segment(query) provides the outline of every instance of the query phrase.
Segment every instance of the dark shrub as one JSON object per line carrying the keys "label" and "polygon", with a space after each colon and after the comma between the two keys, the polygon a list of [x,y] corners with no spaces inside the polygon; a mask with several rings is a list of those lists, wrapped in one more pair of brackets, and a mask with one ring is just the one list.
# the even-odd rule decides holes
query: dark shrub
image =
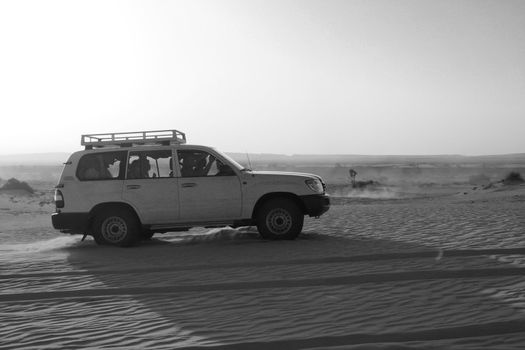
{"label": "dark shrub", "polygon": [[0,189],[1,190],[22,190],[26,191],[31,194],[35,192],[34,191],[26,182],[22,182],[14,178],[10,178]]}
{"label": "dark shrub", "polygon": [[505,183],[503,184],[520,184],[525,182],[525,180],[522,178],[520,173],[516,171],[512,171],[506,176],[503,182]]}
{"label": "dark shrub", "polygon": [[363,189],[367,187],[374,186],[378,186],[379,184],[380,183],[372,180],[367,180],[369,181],[357,181],[352,187],[354,188]]}

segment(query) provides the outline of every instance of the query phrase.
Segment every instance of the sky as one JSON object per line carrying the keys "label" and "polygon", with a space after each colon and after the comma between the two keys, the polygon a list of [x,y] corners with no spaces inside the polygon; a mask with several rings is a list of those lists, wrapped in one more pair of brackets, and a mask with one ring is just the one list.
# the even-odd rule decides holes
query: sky
{"label": "sky", "polygon": [[189,143],[210,145],[227,152],[294,154],[324,154],[409,155],[442,154],[484,155],[525,152],[525,1],[405,0],[309,0],[65,1],[26,1],[0,0],[0,154],[80,151],[80,134],[173,129],[185,132]]}

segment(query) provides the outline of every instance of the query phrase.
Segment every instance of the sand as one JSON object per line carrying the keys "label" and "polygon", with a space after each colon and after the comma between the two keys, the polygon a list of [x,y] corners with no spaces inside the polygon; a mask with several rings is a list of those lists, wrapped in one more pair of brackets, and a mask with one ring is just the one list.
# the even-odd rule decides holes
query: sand
{"label": "sand", "polygon": [[319,219],[307,218],[302,236],[294,241],[275,242],[261,240],[253,228],[194,229],[186,233],[158,235],[136,248],[98,247],[90,237],[81,243],[80,237],[59,234],[50,227],[51,204],[39,197],[24,197],[0,194],[0,349],[171,349],[176,348],[243,349],[523,349],[525,345],[525,186],[511,186],[484,191],[468,191],[446,196],[422,196],[415,198],[334,198],[331,210]]}

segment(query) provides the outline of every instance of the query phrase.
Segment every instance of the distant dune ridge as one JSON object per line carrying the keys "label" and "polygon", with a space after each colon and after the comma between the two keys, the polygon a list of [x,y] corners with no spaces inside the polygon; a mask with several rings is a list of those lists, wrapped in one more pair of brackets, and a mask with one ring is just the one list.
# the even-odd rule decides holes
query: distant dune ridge
{"label": "distant dune ridge", "polygon": [[[280,163],[319,164],[317,165],[339,163],[367,164],[382,163],[400,164],[421,163],[430,163],[477,164],[481,163],[492,164],[512,163],[521,164],[525,164],[525,153],[494,155],[468,156],[460,155],[366,155],[344,154],[335,155],[323,154],[296,154],[292,155],[278,154],[252,153],[226,152],[239,162],[247,162],[249,157],[250,162],[262,162],[266,163],[271,162]],[[52,153],[14,154],[4,155],[0,155],[0,165],[47,165],[60,164],[66,161],[70,154],[66,152],[56,152]]]}
{"label": "distant dune ridge", "polygon": [[245,162],[248,156],[252,163],[255,162],[297,163],[304,164],[329,164],[340,163],[345,164],[349,163],[354,164],[374,164],[378,163],[387,164],[402,164],[425,163],[433,164],[440,163],[463,164],[478,164],[482,163],[489,164],[525,164],[525,153],[494,155],[468,156],[460,155],[367,155],[345,154],[334,155],[324,154],[315,155],[311,154],[296,154],[292,155],[276,154],[262,154],[240,153],[227,153],[236,160]]}

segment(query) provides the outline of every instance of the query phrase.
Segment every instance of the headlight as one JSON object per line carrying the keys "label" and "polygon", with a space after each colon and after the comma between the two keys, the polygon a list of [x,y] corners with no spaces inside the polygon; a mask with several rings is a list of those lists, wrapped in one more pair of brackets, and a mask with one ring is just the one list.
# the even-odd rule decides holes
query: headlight
{"label": "headlight", "polygon": [[317,193],[323,193],[324,191],[323,186],[320,180],[318,179],[309,179],[305,181],[306,185],[313,191]]}

